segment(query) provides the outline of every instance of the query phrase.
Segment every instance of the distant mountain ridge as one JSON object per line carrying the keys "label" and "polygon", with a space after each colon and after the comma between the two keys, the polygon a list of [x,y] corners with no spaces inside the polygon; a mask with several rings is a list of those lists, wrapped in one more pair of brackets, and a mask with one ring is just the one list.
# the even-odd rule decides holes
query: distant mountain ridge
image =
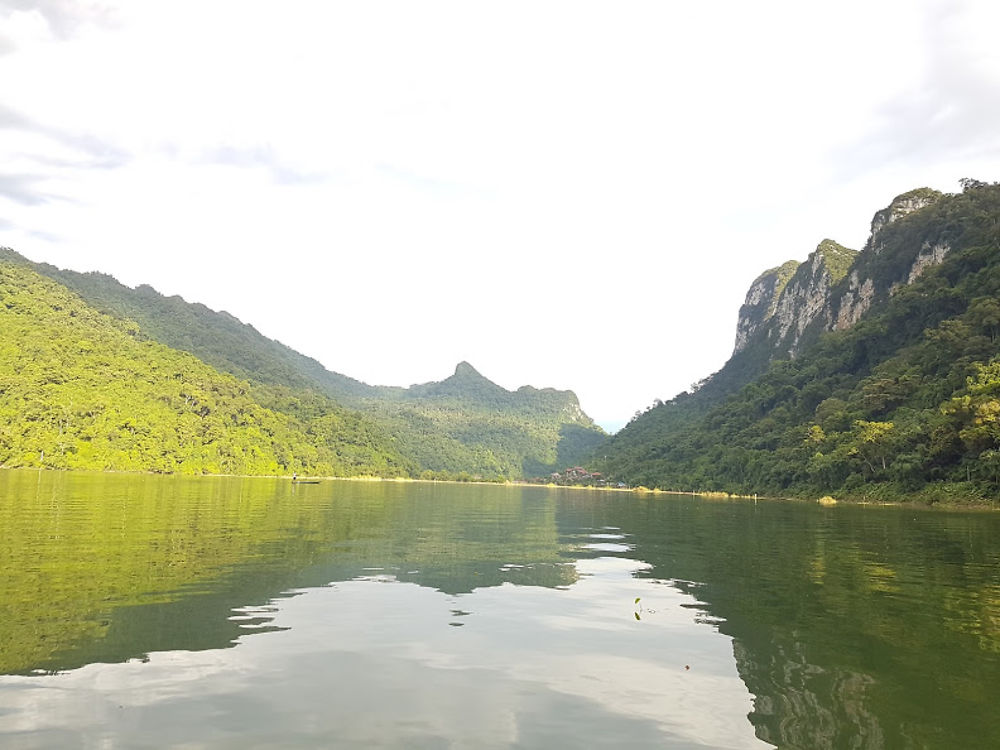
{"label": "distant mountain ridge", "polygon": [[753,282],[740,312],[734,354],[723,368],[689,392],[639,415],[600,449],[606,459],[591,462],[619,480],[667,489],[893,498],[915,494],[930,501],[958,498],[1000,499],[1000,348],[1000,185],[963,179],[961,194],[943,194],[923,187],[899,196],[873,216],[870,238],[859,253],[825,239],[804,263],[790,262],[764,273]]}
{"label": "distant mountain ridge", "polygon": [[132,290],[106,274],[73,272],[30,261],[8,248],[0,248],[0,264],[25,269],[70,289],[91,308],[136,326],[141,335],[174,350],[185,351],[219,371],[262,386],[277,409],[355,413],[384,431],[394,447],[408,457],[411,475],[443,477],[521,478],[582,461],[606,436],[580,408],[577,397],[570,391],[524,387],[512,392],[492,383],[465,361],[444,381],[416,385],[409,388],[370,385],[324,368],[319,362],[259,333],[256,329],[227,314],[175,297],[166,297],[144,284]]}

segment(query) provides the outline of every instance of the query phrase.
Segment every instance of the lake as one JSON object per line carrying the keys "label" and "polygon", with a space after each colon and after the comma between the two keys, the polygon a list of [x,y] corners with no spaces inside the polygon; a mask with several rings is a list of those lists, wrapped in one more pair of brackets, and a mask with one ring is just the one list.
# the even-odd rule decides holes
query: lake
{"label": "lake", "polygon": [[0,748],[318,747],[497,748],[929,748],[1000,747],[1000,515],[651,495],[538,487],[332,481],[306,486],[275,479],[195,478],[0,471]]}

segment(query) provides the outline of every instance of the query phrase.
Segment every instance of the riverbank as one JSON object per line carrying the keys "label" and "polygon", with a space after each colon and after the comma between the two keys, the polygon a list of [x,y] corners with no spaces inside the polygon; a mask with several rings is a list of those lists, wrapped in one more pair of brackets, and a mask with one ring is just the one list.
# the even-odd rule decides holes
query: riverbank
{"label": "riverbank", "polygon": [[299,476],[293,481],[293,475],[193,474],[106,470],[78,470],[22,467],[10,468],[0,466],[0,471],[19,472],[43,472],[57,474],[141,475],[186,478],[231,478],[277,480],[302,483],[316,481],[420,483],[495,486],[531,486],[593,492],[631,493],[640,496],[692,496],[708,499],[752,501],[790,501],[821,504],[827,506],[842,504],[852,505],[891,506],[956,510],[1000,511],[1000,500],[983,497],[961,484],[927,486],[916,492],[904,494],[896,492],[884,485],[876,485],[863,493],[847,494],[833,493],[779,496],[706,491],[666,490],[642,486],[628,487],[605,485],[541,483],[524,480],[453,479],[412,477],[384,477],[368,475],[346,476],[317,475]]}

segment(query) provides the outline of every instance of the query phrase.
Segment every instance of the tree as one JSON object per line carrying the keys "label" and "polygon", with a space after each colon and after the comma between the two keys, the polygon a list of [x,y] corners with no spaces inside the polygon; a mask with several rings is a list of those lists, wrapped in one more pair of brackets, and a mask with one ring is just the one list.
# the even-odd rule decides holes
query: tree
{"label": "tree", "polygon": [[883,471],[887,468],[887,457],[890,452],[891,444],[891,439],[895,425],[891,422],[878,422],[858,420],[855,423],[856,430],[852,436],[853,448],[853,453],[860,456],[872,474],[876,473],[879,465]]}
{"label": "tree", "polygon": [[989,337],[991,343],[996,343],[1000,332],[1000,301],[993,297],[984,297],[973,300],[966,315],[975,330]]}
{"label": "tree", "polygon": [[985,182],[971,178],[960,178],[959,183],[964,192],[980,188],[988,187],[989,184]]}

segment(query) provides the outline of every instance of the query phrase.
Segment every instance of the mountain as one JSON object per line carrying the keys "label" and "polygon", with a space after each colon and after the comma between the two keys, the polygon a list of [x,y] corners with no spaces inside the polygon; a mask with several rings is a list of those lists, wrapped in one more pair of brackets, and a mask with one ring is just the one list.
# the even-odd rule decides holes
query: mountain
{"label": "mountain", "polygon": [[777,308],[778,302],[786,286],[801,265],[798,261],[790,260],[778,267],[767,270],[752,282],[743,305],[740,310],[734,352],[742,351],[756,332],[772,318]]}
{"label": "mountain", "polygon": [[26,267],[74,291],[90,306],[113,317],[133,321],[146,336],[170,348],[188,352],[215,368],[238,377],[268,384],[310,389],[343,402],[349,402],[375,393],[376,389],[347,376],[326,370],[319,362],[259,333],[255,328],[224,312],[216,312],[199,303],[189,303],[178,296],[164,296],[146,284],[133,289],[102,273],[80,273],[41,263],[33,263],[9,248],[0,248],[0,263],[12,263]]}
{"label": "mountain", "polygon": [[897,241],[885,231],[888,226],[920,209],[931,205],[943,196],[939,192],[923,188],[896,197],[888,207],[877,212],[872,220],[870,237],[862,254],[844,247],[829,239],[824,239],[804,263],[788,262],[778,269],[767,272],[752,285],[739,315],[735,352],[754,345],[768,351],[769,357],[793,356],[804,347],[814,342],[821,332],[850,328],[876,301],[881,300],[901,285],[912,283],[927,267],[941,262],[951,249],[947,242],[933,242],[929,239]]}
{"label": "mountain", "polygon": [[469,363],[461,362],[451,376],[442,381],[423,384],[391,392],[388,397],[365,400],[361,406],[394,427],[403,448],[430,472],[445,473],[460,471],[462,465],[475,465],[477,472],[485,476],[536,477],[582,462],[606,441],[606,435],[582,410],[574,392],[523,386],[515,391],[509,391],[484,378]]}
{"label": "mountain", "polygon": [[804,263],[787,262],[780,267],[766,272],[752,284],[739,316],[735,351],[740,351],[759,339],[765,339],[772,354],[793,355],[802,345],[806,331],[817,322],[828,331],[833,323],[830,308],[830,289],[844,278],[858,253],[825,238]]}
{"label": "mountain", "polygon": [[484,404],[494,403],[498,405],[508,400],[510,392],[495,384],[483,376],[468,362],[463,361],[457,365],[453,374],[442,381],[411,386],[405,393],[407,399],[431,399],[463,401],[467,400]]}
{"label": "mountain", "polygon": [[100,313],[64,287],[18,263],[0,262],[0,466],[37,466],[66,469],[139,470],[161,472],[263,474],[301,472],[348,476],[362,474],[396,476],[413,474],[417,465],[401,454],[384,428],[368,417],[339,407],[328,399],[273,386],[256,385],[217,371],[194,357],[144,337],[136,324]]}
{"label": "mountain", "polygon": [[601,449],[604,471],[619,480],[667,489],[697,489],[789,495],[892,499],[917,496],[927,500],[997,499],[1000,495],[1000,185],[964,180],[962,194],[943,194],[923,188],[901,195],[873,216],[870,239],[858,254],[825,239],[803,264],[789,263],[765,273],[753,283],[740,313],[735,351],[729,362],[696,390],[640,414]]}
{"label": "mountain", "polygon": [[[405,388],[373,386],[325,369],[319,362],[267,337],[229,314],[160,294],[146,284],[133,289],[104,274],[73,272],[29,261],[10,249],[0,248],[0,267],[42,278],[110,325],[130,327],[139,339],[157,343],[174,353],[183,352],[216,372],[244,382],[263,408],[309,422],[297,425],[308,432],[311,421],[333,415],[350,423],[345,432],[330,439],[365,445],[373,441],[393,460],[384,466],[380,463],[308,464],[319,473],[342,474],[351,466],[355,473],[414,476],[506,479],[541,474],[584,459],[606,436],[582,411],[573,392],[524,387],[512,393],[496,385],[462,362],[446,380]],[[6,465],[21,465],[32,460],[0,457]],[[243,467],[238,473],[275,473]],[[153,468],[140,463],[129,463],[130,468]],[[295,463],[278,463],[290,473]],[[17,418],[14,410],[11,428],[16,431]],[[214,463],[201,470],[215,472]],[[355,428],[366,436],[354,435]]]}

